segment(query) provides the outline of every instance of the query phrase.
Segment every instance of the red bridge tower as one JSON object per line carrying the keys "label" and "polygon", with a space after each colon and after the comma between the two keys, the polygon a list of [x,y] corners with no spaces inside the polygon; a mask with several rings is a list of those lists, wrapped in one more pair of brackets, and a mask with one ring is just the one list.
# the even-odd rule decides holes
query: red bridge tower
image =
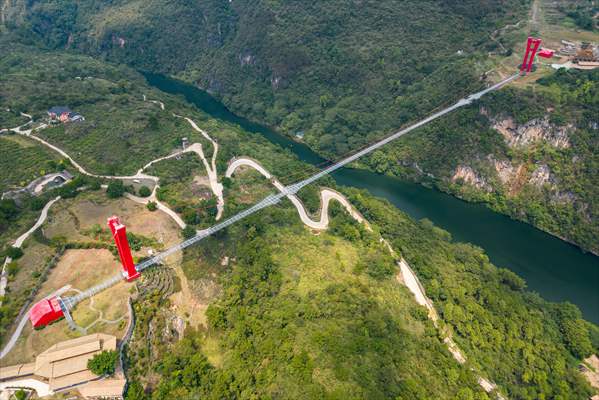
{"label": "red bridge tower", "polygon": [[520,68],[521,73],[525,74],[531,72],[536,54],[541,44],[541,39],[538,38],[528,37],[526,50],[524,58],[522,64]]}
{"label": "red bridge tower", "polygon": [[118,217],[114,216],[108,219],[108,225],[111,230],[114,239],[118,250],[124,272],[124,275],[127,281],[132,281],[139,277],[140,273],[135,268],[128,241],[126,234],[126,229],[125,225],[121,224]]}

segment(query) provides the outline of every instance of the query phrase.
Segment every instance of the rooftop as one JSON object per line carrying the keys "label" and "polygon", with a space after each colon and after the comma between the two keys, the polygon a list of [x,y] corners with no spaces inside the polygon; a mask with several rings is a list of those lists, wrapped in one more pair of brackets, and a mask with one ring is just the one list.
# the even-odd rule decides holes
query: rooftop
{"label": "rooftop", "polygon": [[55,107],[51,107],[48,111],[49,114],[53,114],[60,115],[66,112],[66,113],[70,113],[72,111],[66,106],[53,106]]}
{"label": "rooftop", "polygon": [[[117,341],[115,336],[99,333],[57,343],[38,355],[34,363],[26,364],[21,364],[0,368],[0,380],[21,379],[26,375],[48,383],[50,389],[54,391],[71,386],[84,384],[99,378],[87,369],[87,363],[94,355],[103,351],[116,350]],[[114,396],[113,392],[119,391],[116,384],[122,380],[115,379],[111,386],[107,387],[107,396]],[[124,386],[124,381],[120,387],[121,393]],[[102,385],[95,391],[101,391]],[[113,380],[103,380],[103,382]]]}

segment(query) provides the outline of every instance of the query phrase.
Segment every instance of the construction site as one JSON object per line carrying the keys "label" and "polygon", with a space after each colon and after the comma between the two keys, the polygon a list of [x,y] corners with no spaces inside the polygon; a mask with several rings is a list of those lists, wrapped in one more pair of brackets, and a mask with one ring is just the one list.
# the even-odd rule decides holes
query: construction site
{"label": "construction site", "polygon": [[561,61],[558,65],[563,65],[571,68],[585,70],[590,70],[599,67],[599,48],[596,44],[588,42],[581,42],[577,43],[565,40],[561,40],[562,45],[557,52],[557,55],[561,57]]}

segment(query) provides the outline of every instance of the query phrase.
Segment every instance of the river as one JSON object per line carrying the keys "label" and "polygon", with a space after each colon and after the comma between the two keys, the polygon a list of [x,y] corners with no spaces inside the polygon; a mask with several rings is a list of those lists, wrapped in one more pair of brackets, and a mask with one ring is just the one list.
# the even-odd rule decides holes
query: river
{"label": "river", "polygon": [[[538,292],[543,298],[553,301],[568,301],[578,306],[586,319],[599,324],[599,257],[581,251],[576,247],[526,224],[497,213],[480,204],[468,203],[447,194],[413,183],[363,170],[345,168],[333,173],[338,184],[366,189],[376,196],[387,199],[397,207],[416,219],[427,218],[450,233],[455,240],[472,243],[483,248],[495,265],[510,269],[525,279],[529,289]],[[186,99],[211,116],[240,126],[247,131],[260,134],[272,142],[289,149],[302,160],[313,165],[322,163],[323,159],[305,145],[294,141],[264,126],[233,114],[221,103],[205,92],[187,83],[160,75],[144,73],[149,84],[167,93],[183,95]]]}

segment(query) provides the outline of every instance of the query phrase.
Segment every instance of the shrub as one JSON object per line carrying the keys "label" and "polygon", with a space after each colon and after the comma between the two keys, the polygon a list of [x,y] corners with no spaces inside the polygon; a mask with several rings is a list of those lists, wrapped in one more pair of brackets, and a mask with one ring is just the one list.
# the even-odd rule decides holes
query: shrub
{"label": "shrub", "polygon": [[18,259],[18,258],[22,257],[23,253],[23,251],[19,248],[14,247],[10,246],[5,250],[4,254],[14,260]]}
{"label": "shrub", "polygon": [[90,190],[94,190],[95,191],[100,189],[101,188],[101,184],[100,180],[96,179],[90,179],[89,188]]}
{"label": "shrub", "polygon": [[108,185],[106,193],[109,198],[115,198],[122,197],[125,191],[124,185],[123,185],[122,181],[118,180],[112,180]]}
{"label": "shrub", "polygon": [[148,202],[146,206],[149,211],[156,211],[158,207],[156,202],[151,201],[149,202]]}
{"label": "shrub", "polygon": [[14,394],[15,399],[20,400],[26,400],[28,397],[28,393],[21,389],[18,389]]}
{"label": "shrub", "polygon": [[118,357],[118,353],[115,351],[103,351],[100,353],[95,355],[88,361],[87,366],[93,374],[100,376],[105,375],[110,375],[114,374]]}
{"label": "shrub", "polygon": [[6,269],[9,276],[15,276],[19,269],[18,263],[13,261],[12,263],[7,264]]}
{"label": "shrub", "polygon": [[223,186],[228,189],[231,188],[231,187],[233,183],[232,179],[227,177],[223,177],[221,183],[222,181]]}
{"label": "shrub", "polygon": [[188,239],[196,235],[196,231],[195,230],[192,226],[188,225],[182,230],[182,234],[185,239]]}
{"label": "shrub", "polygon": [[46,202],[45,198],[38,197],[34,197],[30,199],[28,203],[31,210],[36,211],[41,210],[44,206]]}
{"label": "shrub", "polygon": [[146,186],[141,186],[138,193],[139,193],[139,196],[143,197],[147,197],[151,195],[151,190]]}

